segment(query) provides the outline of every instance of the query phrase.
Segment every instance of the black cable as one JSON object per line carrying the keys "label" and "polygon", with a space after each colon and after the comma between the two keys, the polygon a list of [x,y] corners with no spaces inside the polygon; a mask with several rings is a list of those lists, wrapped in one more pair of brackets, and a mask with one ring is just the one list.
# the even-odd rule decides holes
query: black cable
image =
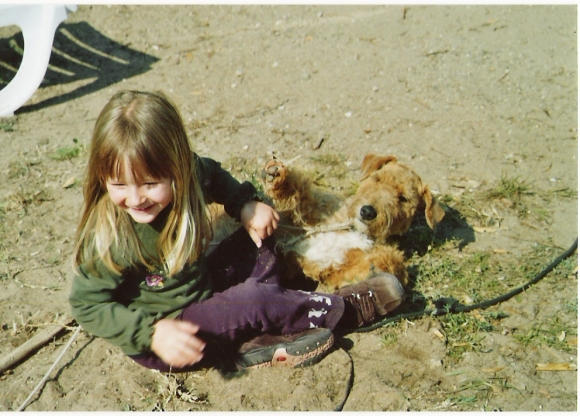
{"label": "black cable", "polygon": [[527,289],[541,280],[557,266],[561,262],[568,257],[577,249],[578,243],[577,238],[570,248],[554,259],[551,263],[532,279],[523,285],[505,294],[489,300],[470,305],[464,305],[455,299],[443,298],[434,302],[444,306],[431,310],[427,309],[416,312],[404,314],[384,319],[376,323],[369,326],[357,329],[352,332],[368,332],[384,326],[390,323],[399,321],[405,319],[415,319],[426,315],[439,316],[451,313],[467,312],[476,309],[485,309],[496,304],[503,302],[523,292]]}
{"label": "black cable", "polygon": [[346,353],[349,359],[350,364],[349,373],[349,377],[345,389],[345,394],[342,401],[332,410],[336,411],[342,411],[351,391],[354,384],[354,361],[351,355],[348,351],[346,347],[342,345],[341,340],[338,340],[339,347]]}
{"label": "black cable", "polygon": [[[412,319],[421,317],[426,315],[439,316],[451,313],[467,312],[476,309],[485,309],[491,306],[507,300],[521,293],[531,286],[537,283],[549,273],[560,263],[569,256],[577,249],[578,243],[578,239],[576,239],[569,249],[554,259],[551,263],[532,279],[523,285],[505,294],[492,299],[471,305],[462,305],[456,299],[448,298],[444,298],[434,301],[445,306],[433,309],[404,314],[384,319],[372,325],[355,330],[351,332],[369,332],[373,330],[384,326],[389,323],[399,321],[403,319]],[[342,411],[342,410],[348,399],[354,383],[354,363],[351,356],[341,344],[341,347],[349,356],[351,360],[349,379],[346,388],[345,395],[342,402],[335,407],[334,411]]]}

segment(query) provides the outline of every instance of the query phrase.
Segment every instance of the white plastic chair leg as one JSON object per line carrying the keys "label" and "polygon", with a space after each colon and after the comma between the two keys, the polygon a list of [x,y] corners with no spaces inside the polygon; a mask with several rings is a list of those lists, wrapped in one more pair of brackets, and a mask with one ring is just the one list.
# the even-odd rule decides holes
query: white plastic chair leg
{"label": "white plastic chair leg", "polygon": [[24,49],[23,58],[18,71],[9,84],[0,91],[0,117],[9,117],[31,97],[40,85],[47,70],[52,48],[55,32],[59,24],[67,18],[67,11],[75,12],[76,6],[72,5],[62,6],[46,5],[0,5],[0,26],[17,25],[22,31],[24,42]]}

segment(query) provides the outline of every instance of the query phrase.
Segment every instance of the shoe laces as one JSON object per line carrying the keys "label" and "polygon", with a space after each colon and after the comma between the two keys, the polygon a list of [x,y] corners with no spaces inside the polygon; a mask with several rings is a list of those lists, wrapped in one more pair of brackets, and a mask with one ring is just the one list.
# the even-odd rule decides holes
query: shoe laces
{"label": "shoe laces", "polygon": [[362,296],[367,296],[372,298],[373,296],[373,292],[370,290],[367,291],[369,292],[360,294],[361,293],[352,292],[351,296],[357,299],[361,299]]}

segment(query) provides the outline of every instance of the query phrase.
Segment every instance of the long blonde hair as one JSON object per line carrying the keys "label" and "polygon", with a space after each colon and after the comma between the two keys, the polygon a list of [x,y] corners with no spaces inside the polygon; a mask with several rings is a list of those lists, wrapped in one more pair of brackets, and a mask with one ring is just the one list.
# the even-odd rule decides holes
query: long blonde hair
{"label": "long blonde hair", "polygon": [[157,242],[157,259],[162,265],[167,276],[172,276],[197,260],[211,238],[211,228],[190,147],[181,117],[174,104],[164,94],[157,92],[121,91],[114,95],[100,113],[95,125],[89,151],[89,158],[83,191],[84,201],[82,212],[76,235],[73,262],[75,267],[85,264],[92,269],[97,259],[101,259],[106,267],[119,275],[126,267],[144,265],[151,270],[153,266],[143,253],[129,215],[111,201],[106,190],[107,179],[122,177],[125,166],[131,166],[133,175],[139,180],[146,176],[156,179],[170,178],[172,185],[172,200],[167,221]]}

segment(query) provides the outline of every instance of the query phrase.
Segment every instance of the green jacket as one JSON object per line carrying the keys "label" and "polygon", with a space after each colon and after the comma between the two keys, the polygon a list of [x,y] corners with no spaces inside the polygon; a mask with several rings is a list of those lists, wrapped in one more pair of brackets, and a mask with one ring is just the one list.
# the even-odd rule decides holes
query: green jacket
{"label": "green jacket", "polygon": [[[164,317],[176,317],[186,305],[209,298],[212,293],[211,277],[206,266],[205,257],[201,256],[196,263],[170,278],[165,278],[163,272],[151,273],[144,268],[127,270],[120,276],[111,272],[98,260],[95,265],[96,273],[81,265],[73,280],[69,301],[72,308],[72,316],[85,330],[118,346],[128,355],[139,354],[150,350],[154,322]],[[224,205],[226,213],[239,221],[241,208],[246,202],[257,198],[256,188],[249,182],[240,183],[221,167],[219,163],[209,158],[200,158],[194,154],[198,169],[198,176],[207,203],[214,202]],[[146,252],[155,253],[155,245],[169,213],[169,206],[150,224],[133,223],[138,237]]]}

